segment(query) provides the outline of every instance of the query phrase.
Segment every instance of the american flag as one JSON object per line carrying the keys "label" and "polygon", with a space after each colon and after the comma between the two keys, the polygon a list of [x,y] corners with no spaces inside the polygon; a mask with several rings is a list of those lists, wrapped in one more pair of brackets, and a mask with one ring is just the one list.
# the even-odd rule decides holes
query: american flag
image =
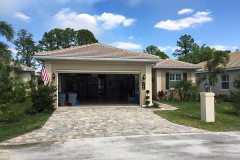
{"label": "american flag", "polygon": [[47,71],[45,67],[44,63],[43,63],[41,71],[41,80],[46,82],[50,82],[50,79],[47,73]]}

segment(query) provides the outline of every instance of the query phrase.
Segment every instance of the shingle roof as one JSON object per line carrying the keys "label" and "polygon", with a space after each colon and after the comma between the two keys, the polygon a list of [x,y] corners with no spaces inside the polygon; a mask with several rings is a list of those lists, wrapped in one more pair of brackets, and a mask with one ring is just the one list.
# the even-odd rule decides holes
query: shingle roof
{"label": "shingle roof", "polygon": [[92,58],[112,58],[131,59],[161,59],[157,56],[148,54],[140,52],[135,52],[122,49],[97,43],[92,43],[94,44],[91,44],[79,46],[63,49],[56,50],[47,52],[39,53],[35,54],[35,57],[40,56],[45,56],[64,57],[73,57]]}
{"label": "shingle roof", "polygon": [[[230,58],[228,64],[224,68],[228,69],[232,69],[240,67],[240,51],[236,52],[234,52],[229,54]],[[203,67],[204,68],[197,70],[200,71],[204,71],[206,70],[205,65],[206,67],[206,61],[204,62],[202,62],[197,65],[199,65]]]}
{"label": "shingle roof", "polygon": [[[20,64],[21,69],[24,71],[35,71],[35,69],[24,65]],[[12,65],[14,65],[14,62],[12,61],[9,63]]]}
{"label": "shingle roof", "polygon": [[182,68],[187,69],[197,69],[201,68],[201,66],[194,64],[180,61],[167,58],[168,59],[164,59],[163,61],[157,63],[154,67],[155,68],[179,68],[184,69]]}

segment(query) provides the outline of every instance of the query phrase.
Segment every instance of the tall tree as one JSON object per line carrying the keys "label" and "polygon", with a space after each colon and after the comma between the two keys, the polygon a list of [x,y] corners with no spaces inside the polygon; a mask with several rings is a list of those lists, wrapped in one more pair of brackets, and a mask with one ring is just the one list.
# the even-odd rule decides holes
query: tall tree
{"label": "tall tree", "polygon": [[206,61],[208,60],[210,55],[214,52],[212,47],[207,46],[204,44],[201,46],[200,46],[196,44],[190,49],[190,52],[186,55],[182,57],[179,57],[178,60],[191,63],[196,64],[201,62]]}
{"label": "tall tree", "polygon": [[61,44],[65,41],[66,42],[66,41],[63,37],[63,30],[61,29],[56,28],[48,32],[45,32],[43,36],[41,41],[39,41],[39,46],[40,50],[45,51],[49,51],[59,49],[66,47],[66,44],[65,45]]}
{"label": "tall tree", "polygon": [[56,28],[48,32],[45,32],[41,41],[39,41],[39,46],[40,50],[44,51],[48,51],[65,48],[68,48],[72,46],[83,45],[85,44],[96,43],[99,41],[95,38],[93,33],[87,30],[81,30],[75,31],[74,29],[66,28],[65,30]]}
{"label": "tall tree", "polygon": [[[6,22],[2,21],[0,21],[0,36],[2,36],[6,38],[6,40],[10,42],[13,38],[14,36],[14,31],[12,25],[11,25]],[[9,46],[5,43],[1,41],[0,42],[0,58],[6,59],[10,60],[11,56],[11,51],[9,50]]]}
{"label": "tall tree", "polygon": [[17,57],[20,57],[20,63],[27,66],[31,67],[34,66],[34,61],[33,57],[35,53],[36,51],[37,53],[37,48],[34,41],[33,40],[33,35],[26,30],[25,29],[21,29],[17,34],[18,38],[14,41],[15,47],[16,45],[15,49],[17,50]]}
{"label": "tall tree", "polygon": [[176,49],[175,51],[176,52],[172,54],[176,57],[181,57],[185,56],[190,52],[191,48],[195,45],[195,41],[194,40],[191,36],[192,35],[186,35],[186,34],[182,36],[179,39],[179,41],[177,41],[177,46],[181,48],[180,49]]}
{"label": "tall tree", "polygon": [[83,30],[79,30],[77,31],[76,40],[76,45],[84,45],[94,43],[98,43],[98,41],[95,37],[93,33],[87,30],[81,29]]}
{"label": "tall tree", "polygon": [[143,52],[151,54],[158,56],[162,59],[170,58],[156,46],[152,45],[151,45],[147,47],[146,50],[143,51]]}

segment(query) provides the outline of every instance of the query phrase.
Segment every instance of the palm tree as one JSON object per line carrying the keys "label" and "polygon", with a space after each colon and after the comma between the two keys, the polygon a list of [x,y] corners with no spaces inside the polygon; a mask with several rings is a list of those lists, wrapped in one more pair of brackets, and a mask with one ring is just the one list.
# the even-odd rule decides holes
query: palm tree
{"label": "palm tree", "polygon": [[[6,40],[10,42],[13,39],[14,35],[14,31],[12,25],[8,24],[7,22],[1,21],[0,22],[0,36],[2,36],[6,38]],[[0,41],[0,58],[9,59],[10,59],[11,55],[11,51],[8,48],[10,47],[5,43]]]}

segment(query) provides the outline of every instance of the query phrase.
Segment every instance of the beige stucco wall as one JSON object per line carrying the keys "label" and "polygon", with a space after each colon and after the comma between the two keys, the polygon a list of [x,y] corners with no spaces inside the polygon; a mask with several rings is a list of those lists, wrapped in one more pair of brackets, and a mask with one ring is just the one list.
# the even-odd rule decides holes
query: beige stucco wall
{"label": "beige stucco wall", "polygon": [[[222,90],[221,81],[221,75],[219,74],[217,78],[218,78],[218,82],[216,83],[214,87],[212,87],[212,91],[214,92],[217,97],[219,94],[230,95],[230,90],[234,89],[233,84],[234,79],[238,76],[239,73],[240,75],[240,70],[233,70],[231,71],[226,71],[226,74],[230,75],[229,76],[229,83],[230,87],[229,90],[223,89]],[[199,88],[201,92],[205,92],[205,90],[204,85],[206,81],[204,81],[200,84]],[[197,78],[198,76],[199,75],[204,75],[204,73],[197,73]]]}
{"label": "beige stucco wall", "polygon": [[20,79],[25,82],[29,81],[29,79],[30,81],[32,77],[31,72],[21,72],[20,76],[21,74],[21,78]]}
{"label": "beige stucco wall", "polygon": [[12,72],[10,75],[10,76],[15,77],[15,76],[19,76],[21,81],[26,82],[32,79],[32,72],[24,71],[20,71],[22,72],[19,72],[15,73],[17,72]]}
{"label": "beige stucco wall", "polygon": [[153,69],[153,98],[156,99],[157,97],[157,92],[162,90],[165,91],[166,89],[166,72],[172,73],[170,72],[179,73],[187,73],[187,80],[191,80],[193,82],[191,83],[196,83],[196,77],[195,70],[193,69],[182,70],[180,69]]}
{"label": "beige stucco wall", "polygon": [[[53,61],[55,60],[47,61],[45,59],[45,64],[47,71],[50,76],[52,82],[52,73],[54,72],[56,76],[55,81],[54,79],[53,84],[57,86],[58,84],[58,73],[60,73],[64,70],[66,71],[77,72],[86,71],[90,73],[96,71],[108,72],[109,71],[117,72],[122,71],[126,71],[139,72],[139,80],[140,100],[140,105],[141,105],[145,104],[146,90],[149,90],[151,94],[152,92],[152,64],[150,63],[141,63],[133,62],[129,63],[119,62],[104,62],[78,61]],[[146,85],[146,89],[142,91],[142,77],[145,73],[146,77],[145,81]],[[55,107],[57,107],[57,104],[58,100],[56,100]],[[152,104],[152,97],[150,93],[150,98]]]}

